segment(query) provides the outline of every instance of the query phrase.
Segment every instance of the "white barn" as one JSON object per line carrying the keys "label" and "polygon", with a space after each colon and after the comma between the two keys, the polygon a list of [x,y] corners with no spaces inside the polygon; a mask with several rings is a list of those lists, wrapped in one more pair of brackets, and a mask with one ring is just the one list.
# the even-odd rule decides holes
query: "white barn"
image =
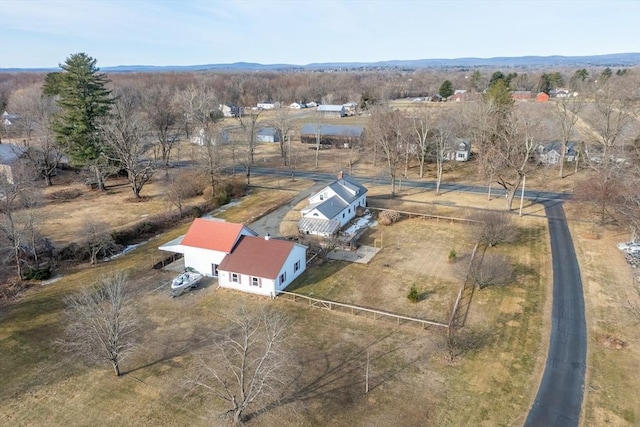
{"label": "white barn", "polygon": [[367,189],[350,176],[339,172],[337,180],[333,182],[309,198],[309,206],[301,211],[301,218],[298,223],[299,231],[304,234],[311,234],[323,236],[329,236],[335,234],[355,216],[357,207],[366,207],[366,197]]}

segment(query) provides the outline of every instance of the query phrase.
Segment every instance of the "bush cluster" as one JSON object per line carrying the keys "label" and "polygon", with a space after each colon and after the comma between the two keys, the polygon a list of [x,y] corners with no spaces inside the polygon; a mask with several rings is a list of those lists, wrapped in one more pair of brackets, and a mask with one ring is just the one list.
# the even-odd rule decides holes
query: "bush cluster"
{"label": "bush cluster", "polygon": [[399,220],[400,216],[399,212],[388,210],[384,210],[379,213],[378,218],[378,224],[386,226],[390,225]]}

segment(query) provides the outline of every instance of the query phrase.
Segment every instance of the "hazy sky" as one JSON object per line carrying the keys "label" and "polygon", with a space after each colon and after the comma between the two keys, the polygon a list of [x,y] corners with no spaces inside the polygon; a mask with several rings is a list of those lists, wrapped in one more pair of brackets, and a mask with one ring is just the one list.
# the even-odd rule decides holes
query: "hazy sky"
{"label": "hazy sky", "polygon": [[365,62],[398,59],[481,57],[541,55],[589,55],[640,51],[640,0],[534,1],[529,0],[493,1],[452,0],[448,1],[314,0],[266,1],[160,0],[0,0],[0,68],[19,67],[55,67],[72,53],[85,52],[98,60],[98,66],[133,65],[194,65],[215,63],[252,62],[267,64],[285,63],[302,65],[315,62]]}

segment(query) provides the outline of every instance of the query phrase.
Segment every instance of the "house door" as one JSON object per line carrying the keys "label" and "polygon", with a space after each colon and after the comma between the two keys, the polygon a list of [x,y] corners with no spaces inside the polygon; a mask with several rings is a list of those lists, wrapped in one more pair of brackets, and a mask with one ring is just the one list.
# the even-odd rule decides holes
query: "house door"
{"label": "house door", "polygon": [[212,276],[214,277],[218,277],[218,264],[212,264]]}

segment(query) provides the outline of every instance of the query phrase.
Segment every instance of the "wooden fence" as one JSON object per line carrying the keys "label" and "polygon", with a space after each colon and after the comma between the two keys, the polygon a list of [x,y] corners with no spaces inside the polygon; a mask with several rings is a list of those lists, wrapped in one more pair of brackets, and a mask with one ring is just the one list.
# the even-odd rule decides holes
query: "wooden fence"
{"label": "wooden fence", "polygon": [[418,325],[423,329],[433,326],[437,327],[448,328],[448,324],[433,321],[406,316],[379,310],[348,304],[315,298],[304,295],[286,291],[280,291],[278,298],[282,298],[297,302],[308,302],[308,306],[324,309],[331,311],[337,311],[349,313],[353,315],[357,315],[361,314],[365,317],[375,320],[390,320],[399,325]]}
{"label": "wooden fence", "polygon": [[427,219],[434,219],[437,221],[443,220],[452,223],[481,223],[482,221],[465,218],[461,218],[444,216],[414,212],[402,211],[391,209],[374,207],[368,206],[367,208],[371,210],[381,211],[389,211],[398,213],[398,214],[406,216],[410,218],[415,217],[421,217]]}

